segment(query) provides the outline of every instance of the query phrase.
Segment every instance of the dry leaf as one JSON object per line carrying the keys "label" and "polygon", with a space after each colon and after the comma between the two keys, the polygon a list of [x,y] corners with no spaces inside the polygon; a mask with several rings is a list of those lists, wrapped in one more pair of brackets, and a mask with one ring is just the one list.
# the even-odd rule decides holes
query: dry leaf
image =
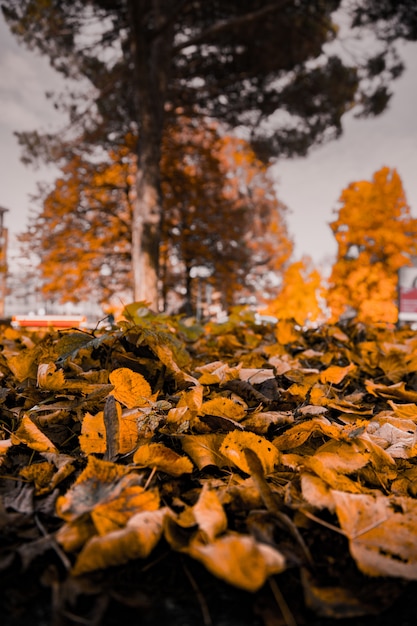
{"label": "dry leaf", "polygon": [[138,512],[130,519],[125,527],[100,537],[91,537],[77,558],[72,574],[76,576],[99,569],[103,569],[126,563],[130,560],[142,558],[146,558],[157,544],[162,534],[163,521],[166,509]]}
{"label": "dry leaf", "polygon": [[417,580],[417,544],[416,539],[417,517],[417,503],[415,499],[402,497],[397,498],[379,495],[356,494],[333,491],[332,495],[335,502],[337,515],[341,527],[349,539],[351,553],[361,571],[365,574],[371,576],[389,576],[413,580]]}
{"label": "dry leaf", "polygon": [[239,421],[246,416],[245,408],[240,404],[228,398],[219,396],[203,403],[200,409],[200,414],[206,414],[228,418],[234,420]]}
{"label": "dry leaf", "polygon": [[193,465],[188,457],[181,456],[174,451],[162,444],[155,443],[141,445],[133,455],[133,462],[142,467],[148,467],[157,469],[173,476],[179,476],[185,473],[191,473],[193,469]]}
{"label": "dry leaf", "polygon": [[33,422],[28,415],[24,415],[18,429],[11,435],[11,440],[14,445],[25,444],[30,448],[39,452],[52,452],[57,453],[58,451],[52,443]]}
{"label": "dry leaf", "polygon": [[270,575],[280,573],[285,570],[286,564],[284,556],[273,548],[265,544],[257,543],[253,537],[230,532],[215,540],[206,544],[198,541],[193,542],[187,552],[191,556],[202,563],[214,575],[232,585],[253,593],[262,587]]}
{"label": "dry leaf", "polygon": [[238,431],[233,431],[225,436],[219,452],[230,461],[234,465],[246,473],[251,474],[244,452],[246,448],[253,450],[261,462],[265,474],[271,473],[279,459],[279,454],[277,448],[266,439],[260,435],[255,435],[254,433]]}
{"label": "dry leaf", "polygon": [[142,375],[127,368],[122,367],[114,370],[109,374],[109,379],[114,388],[112,394],[122,404],[129,408],[147,406],[152,393],[150,385]]}
{"label": "dry leaf", "polygon": [[220,448],[224,439],[225,435],[212,433],[214,434],[190,435],[183,436],[181,442],[185,453],[191,457],[193,461],[198,468],[200,470],[210,465],[221,467],[229,464],[229,460],[220,453]]}
{"label": "dry leaf", "polygon": [[57,370],[55,363],[43,363],[39,364],[37,374],[37,385],[42,389],[51,390],[62,390],[65,386],[65,379],[64,374],[62,370]]}

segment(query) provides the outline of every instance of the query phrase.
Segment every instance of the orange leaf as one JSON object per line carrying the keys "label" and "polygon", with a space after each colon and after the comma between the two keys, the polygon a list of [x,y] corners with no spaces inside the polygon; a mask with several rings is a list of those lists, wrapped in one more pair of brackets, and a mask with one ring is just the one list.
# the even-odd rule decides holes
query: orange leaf
{"label": "orange leaf", "polygon": [[352,363],[345,367],[342,367],[334,365],[328,368],[320,373],[320,381],[323,383],[331,383],[337,385],[342,382],[347,375],[356,370],[356,366]]}
{"label": "orange leaf", "polygon": [[333,491],[332,495],[336,505],[336,511],[340,524],[350,541],[350,551],[360,570],[368,576],[390,576],[412,580],[417,580],[417,550],[416,537],[417,515],[417,503],[414,499],[405,497],[390,497],[379,495],[356,494]]}
{"label": "orange leaf", "polygon": [[195,464],[200,470],[209,465],[213,465],[218,467],[222,467],[228,465],[228,461],[219,451],[225,436],[226,435],[211,433],[210,434],[194,435],[185,435],[181,441],[184,451],[191,457]]}
{"label": "orange leaf", "polygon": [[230,532],[210,543],[192,542],[187,552],[191,556],[199,561],[214,575],[232,585],[253,593],[262,587],[270,575],[280,573],[286,568],[285,557],[278,551],[268,545],[256,542],[252,536],[244,535]]}
{"label": "orange leaf", "polygon": [[12,434],[11,439],[13,444],[16,445],[23,443],[30,448],[39,452],[52,452],[57,453],[58,451],[52,443],[40,430],[28,416],[24,414],[18,429]]}
{"label": "orange leaf", "polygon": [[116,493],[114,497],[96,505],[90,514],[99,535],[103,535],[125,526],[127,522],[134,514],[144,510],[151,511],[158,509],[159,505],[159,496],[157,492],[152,490],[145,490],[141,485],[134,485],[125,487],[120,493]]}
{"label": "orange leaf", "polygon": [[91,454],[88,458],[87,466],[64,496],[59,497],[56,504],[57,514],[64,519],[68,521],[72,520],[79,516],[92,511],[97,504],[114,497],[114,492],[118,487],[120,491],[120,480],[130,472],[128,467],[105,461],[98,459]]}
{"label": "orange leaf", "polygon": [[65,379],[64,374],[62,370],[57,370],[55,363],[43,363],[39,364],[37,374],[37,384],[39,388],[49,390],[62,390],[65,386]]}
{"label": "orange leaf", "polygon": [[250,432],[233,431],[226,435],[220,449],[220,453],[224,455],[234,465],[246,473],[251,474],[246,458],[244,450],[248,448],[255,452],[262,464],[264,472],[267,474],[272,472],[276,463],[278,463],[279,455],[277,448],[273,444],[263,437]]}
{"label": "orange leaf", "polygon": [[104,536],[93,537],[88,541],[79,555],[71,574],[76,576],[99,569],[103,569],[126,563],[130,560],[145,558],[149,555],[161,537],[165,509],[137,512],[128,522],[125,528],[108,533]]}
{"label": "orange leaf", "polygon": [[180,456],[174,451],[160,443],[153,443],[140,446],[133,456],[133,462],[142,467],[156,467],[157,469],[173,476],[179,476],[185,473],[191,473],[193,470],[193,465],[188,457]]}
{"label": "orange leaf", "polygon": [[202,404],[200,411],[202,415],[208,414],[231,419],[238,421],[244,418],[246,414],[245,408],[241,405],[228,398],[219,396]]}
{"label": "orange leaf", "polygon": [[150,385],[142,375],[127,368],[119,368],[112,371],[109,376],[109,380],[115,389],[111,392],[117,400],[129,408],[144,406],[148,406],[150,397],[152,393]]}

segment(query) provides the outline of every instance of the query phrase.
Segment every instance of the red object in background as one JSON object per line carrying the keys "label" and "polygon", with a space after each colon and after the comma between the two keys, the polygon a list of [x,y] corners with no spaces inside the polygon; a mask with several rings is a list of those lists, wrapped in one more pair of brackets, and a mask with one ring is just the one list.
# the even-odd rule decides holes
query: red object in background
{"label": "red object in background", "polygon": [[87,324],[86,316],[79,315],[75,316],[64,315],[60,316],[49,315],[41,316],[21,316],[17,315],[12,317],[11,324],[17,328],[32,328],[30,329],[47,328],[61,329],[70,328],[84,328]]}
{"label": "red object in background", "polygon": [[401,312],[406,313],[417,313],[417,287],[409,288],[405,288],[401,287],[399,297],[399,308]]}

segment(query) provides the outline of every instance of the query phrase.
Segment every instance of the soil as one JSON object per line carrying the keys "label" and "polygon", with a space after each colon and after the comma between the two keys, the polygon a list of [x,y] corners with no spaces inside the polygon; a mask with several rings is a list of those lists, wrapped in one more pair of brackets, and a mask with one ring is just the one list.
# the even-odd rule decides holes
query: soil
{"label": "soil", "polygon": [[[24,572],[18,565],[6,568],[7,576],[0,578],[0,613],[3,626],[117,626],[124,624],[147,626],[301,626],[415,626],[417,621],[417,584],[380,579],[368,582],[368,589],[361,590],[361,596],[366,592],[371,594],[374,614],[343,618],[340,614],[338,618],[318,616],[305,606],[302,587],[296,569],[276,577],[272,585],[267,583],[261,591],[253,594],[229,586],[212,576],[201,566],[187,557],[161,550],[146,566],[137,561],[84,578],[63,577],[58,561],[52,558],[45,562],[45,557],[38,559]],[[278,596],[282,596],[290,614],[284,619],[283,613]]]}

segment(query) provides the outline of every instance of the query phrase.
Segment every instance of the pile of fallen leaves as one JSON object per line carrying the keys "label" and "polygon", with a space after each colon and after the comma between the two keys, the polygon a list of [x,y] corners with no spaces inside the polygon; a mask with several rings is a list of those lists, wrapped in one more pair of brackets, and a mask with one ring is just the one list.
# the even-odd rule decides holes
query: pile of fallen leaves
{"label": "pile of fallen leaves", "polygon": [[[6,624],[116,624],[122,610],[141,617],[141,624],[156,624],[171,611],[170,624],[175,624],[175,610],[186,615],[178,624],[278,624],[326,623],[326,619],[356,618],[384,612],[417,578],[417,336],[412,330],[349,324],[302,330],[288,321],[260,325],[249,312],[235,311],[224,324],[194,325],[187,320],[156,315],[137,304],[126,308],[126,319],[111,330],[32,333],[4,326],[1,333],[0,389],[0,535],[1,612]],[[230,613],[227,617],[221,599],[229,599]]]}

